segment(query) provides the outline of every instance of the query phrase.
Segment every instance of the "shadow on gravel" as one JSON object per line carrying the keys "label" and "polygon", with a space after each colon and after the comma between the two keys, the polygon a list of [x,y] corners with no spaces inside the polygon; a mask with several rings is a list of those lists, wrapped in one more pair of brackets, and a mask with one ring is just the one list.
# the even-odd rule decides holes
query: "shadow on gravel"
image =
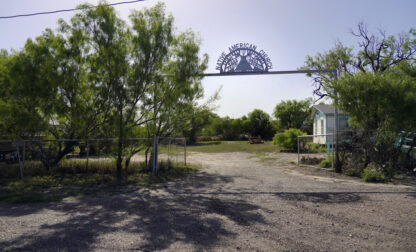
{"label": "shadow on gravel", "polygon": [[[204,250],[212,248],[223,237],[235,237],[233,231],[227,229],[226,222],[230,221],[237,225],[245,226],[257,223],[265,223],[264,217],[257,212],[259,207],[242,199],[221,199],[210,196],[187,194],[186,195],[167,193],[168,189],[156,192],[145,191],[139,194],[136,192],[109,197],[95,198],[90,197],[83,199],[79,202],[66,202],[21,206],[20,214],[25,216],[25,212],[49,211],[42,215],[44,225],[36,227],[36,220],[30,224],[35,226],[30,229],[26,227],[16,226],[16,228],[24,228],[23,235],[0,243],[0,250],[61,251],[86,251],[95,249],[112,250],[140,250],[149,251],[166,249],[176,242],[191,244],[197,250]],[[217,176],[206,176],[200,181],[194,182],[190,181],[189,186],[182,185],[184,189],[219,186],[232,178]],[[4,209],[1,214],[6,215]],[[12,212],[9,216],[15,216]],[[97,248],[96,244],[100,244]]]}
{"label": "shadow on gravel", "polygon": [[[47,208],[52,204],[46,203],[38,203],[18,204],[20,203],[14,204],[0,203],[0,219],[2,216],[13,217],[20,217],[26,215],[33,214],[38,212],[45,208]],[[1,246],[0,249],[1,251]]]}
{"label": "shadow on gravel", "polygon": [[415,198],[413,199],[416,200],[416,192],[410,192],[409,191],[408,196]]}
{"label": "shadow on gravel", "polygon": [[344,192],[340,193],[336,192],[305,192],[301,193],[281,193],[276,195],[284,200],[295,201],[305,201],[315,203],[344,203],[359,202],[363,198],[359,194],[355,193]]}
{"label": "shadow on gravel", "polygon": [[363,200],[363,195],[380,194],[392,194],[401,195],[399,194],[405,195],[412,196],[416,198],[416,192],[376,192],[371,192],[310,192],[288,193],[276,193],[276,195],[284,200],[295,201],[305,201],[315,203],[329,203],[327,204],[336,203],[345,203],[358,202]]}
{"label": "shadow on gravel", "polygon": [[241,196],[248,195],[272,195],[277,196],[283,200],[296,201],[305,201],[315,203],[348,203],[361,201],[363,199],[362,195],[375,194],[403,194],[416,198],[416,192],[378,192],[374,191],[370,192],[265,192],[245,191],[240,192],[205,192],[177,193],[183,195],[187,195],[191,194],[196,195],[241,195]]}

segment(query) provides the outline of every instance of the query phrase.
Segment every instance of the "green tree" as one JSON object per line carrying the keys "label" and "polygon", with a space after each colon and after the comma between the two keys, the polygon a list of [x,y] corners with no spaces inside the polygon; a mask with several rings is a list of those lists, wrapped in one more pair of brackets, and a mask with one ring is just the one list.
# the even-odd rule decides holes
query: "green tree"
{"label": "green tree", "polygon": [[298,129],[290,128],[291,129],[286,129],[284,132],[278,133],[274,136],[273,141],[274,144],[283,148],[286,150],[291,151],[297,151],[297,146],[298,136],[306,135],[306,133]]}
{"label": "green tree", "polygon": [[191,111],[188,115],[188,124],[184,125],[188,127],[186,127],[181,129],[183,135],[189,139],[189,143],[195,143],[197,140],[197,135],[201,133],[205,126],[207,126],[210,122],[210,118],[212,117],[212,113],[210,109],[203,107],[196,107],[191,109]]}
{"label": "green tree", "polygon": [[152,8],[133,12],[130,16],[132,27],[128,27],[116,14],[113,8],[102,3],[96,8],[91,8],[87,5],[82,6],[83,11],[71,20],[71,29],[74,33],[83,35],[87,47],[93,49],[88,52],[87,58],[90,81],[95,84],[96,94],[108,110],[108,118],[104,132],[108,135],[117,135],[116,162],[118,175],[121,175],[123,159],[127,168],[132,156],[143,148],[131,148],[126,139],[134,135],[135,129],[144,125],[150,135],[155,133],[160,136],[168,135],[174,130],[174,126],[177,121],[174,116],[198,99],[202,97],[201,74],[206,67],[207,56],[201,60],[198,56],[199,48],[198,42],[192,32],[174,34],[173,17],[165,14],[163,5],[159,4]]}
{"label": "green tree", "polygon": [[305,131],[310,134],[312,133],[312,126],[311,109],[312,99],[308,98],[310,99],[305,99],[300,101],[294,100],[282,101],[281,103],[277,104],[274,111],[274,115],[277,120],[278,125],[278,129],[282,131],[286,129],[292,128],[296,128]]}
{"label": "green tree", "polygon": [[358,73],[353,76],[342,77],[334,87],[339,96],[335,100],[336,104],[347,111],[351,114],[351,123],[365,130],[374,130],[382,128],[388,131],[398,132],[403,131],[413,131],[416,127],[416,78],[405,72],[411,70],[414,74],[415,68],[406,70],[401,67],[396,67],[381,73]]}
{"label": "green tree", "polygon": [[[412,139],[410,145],[415,147],[416,139],[416,68],[403,62],[401,64],[381,73],[359,73],[353,76],[344,77],[334,86],[339,95],[335,101],[338,106],[350,112],[351,117],[350,121],[353,126],[364,133],[359,141],[365,151],[360,154],[363,156],[362,169],[371,163],[376,163],[388,178],[392,178],[395,170],[402,167],[397,163],[402,152],[401,147],[405,138]],[[411,147],[407,153],[407,160],[411,159],[410,153]]]}
{"label": "green tree", "polygon": [[132,35],[130,31],[122,20],[118,18],[113,8],[102,2],[95,8],[88,4],[80,6],[81,12],[75,15],[68,24],[61,20],[61,30],[72,37],[78,38],[82,45],[83,55],[86,63],[85,67],[88,72],[88,80],[93,89],[97,103],[102,105],[106,114],[106,130],[101,131],[117,136],[117,146],[116,155],[117,173],[120,178],[121,174],[122,161],[124,146],[123,146],[131,125],[136,123],[134,117],[137,108],[135,101],[140,99],[144,92],[145,87],[140,83],[134,83],[137,79],[132,80],[129,75],[132,74],[133,69],[129,67],[135,63],[135,58],[130,59],[129,57],[133,47],[130,42]]}
{"label": "green tree", "polygon": [[[13,138],[32,138],[36,136],[41,136],[51,139],[64,139],[84,138],[92,132],[99,120],[91,120],[94,116],[94,110],[91,105],[91,93],[85,79],[85,73],[81,65],[81,59],[77,41],[69,41],[61,34],[56,34],[48,29],[34,40],[29,39],[26,43],[24,49],[19,52],[15,52],[9,55],[8,60],[7,74],[3,81],[6,87],[1,95],[4,103],[1,112],[2,121],[1,125],[3,134]],[[73,141],[49,143],[47,151],[44,147],[39,146],[42,162],[48,168],[57,164],[67,153],[71,152],[77,143]]]}
{"label": "green tree", "polygon": [[360,23],[357,31],[352,33],[360,39],[358,50],[338,44],[335,48],[323,54],[318,54],[314,57],[308,56],[304,68],[316,70],[332,68],[338,70],[338,80],[334,80],[332,73],[313,74],[316,85],[315,94],[321,97],[328,96],[334,101],[335,106],[349,113],[351,117],[351,124],[356,128],[350,143],[346,142],[341,145],[345,150],[353,153],[352,158],[345,158],[346,166],[365,168],[371,163],[376,163],[390,178],[397,167],[397,162],[401,152],[401,144],[397,145],[397,139],[407,136],[413,138],[413,143],[416,142],[413,132],[415,128],[414,120],[416,116],[414,108],[415,88],[414,76],[416,48],[416,32],[413,28],[407,34],[396,36],[386,36],[383,31],[378,35],[369,33],[364,24]]}
{"label": "green tree", "polygon": [[254,110],[248,114],[248,119],[247,127],[249,134],[253,136],[260,136],[263,138],[268,139],[266,138],[271,138],[275,132],[275,130],[271,122],[270,117],[267,113],[259,109]]}
{"label": "green tree", "polygon": [[[352,76],[358,73],[379,73],[388,70],[402,62],[413,60],[416,54],[416,29],[411,29],[408,33],[395,36],[387,36],[383,30],[378,34],[374,34],[369,32],[365,24],[361,22],[358,26],[357,30],[352,32],[353,36],[359,39],[358,49],[351,47],[345,46],[340,42],[332,49],[324,53],[318,53],[315,57],[307,56],[305,63],[302,69],[312,70],[333,69],[338,69],[338,77],[348,76]],[[308,74],[314,78],[315,86],[314,94],[321,98],[327,96],[334,99],[336,96],[333,85],[335,84],[333,73],[323,73]]]}
{"label": "green tree", "polygon": [[234,140],[238,137],[237,134],[238,134],[233,128],[233,121],[234,120],[227,116],[223,118],[217,118],[213,121],[213,125],[215,133],[216,136],[220,135],[223,140]]}
{"label": "green tree", "polygon": [[[4,87],[0,93],[0,126],[3,134],[7,133],[11,138],[38,135],[53,139],[63,138],[70,139],[92,137],[117,137],[117,146],[114,150],[118,174],[120,178],[123,165],[127,167],[132,156],[144,147],[135,148],[127,141],[128,137],[155,133],[163,136],[171,134],[180,127],[179,114],[196,106],[196,100],[202,97],[203,91],[200,80],[207,63],[207,56],[199,58],[199,41],[191,31],[178,34],[174,32],[173,17],[165,14],[163,5],[159,4],[152,8],[134,12],[130,15],[131,27],[118,17],[112,7],[103,2],[96,7],[86,4],[79,7],[81,11],[72,18],[69,23],[59,20],[59,30],[55,33],[48,29],[34,41],[28,40],[23,50],[9,54],[2,51],[0,57],[0,79]],[[59,143],[52,162],[45,163],[54,165],[78,144],[72,140],[68,142]]]}

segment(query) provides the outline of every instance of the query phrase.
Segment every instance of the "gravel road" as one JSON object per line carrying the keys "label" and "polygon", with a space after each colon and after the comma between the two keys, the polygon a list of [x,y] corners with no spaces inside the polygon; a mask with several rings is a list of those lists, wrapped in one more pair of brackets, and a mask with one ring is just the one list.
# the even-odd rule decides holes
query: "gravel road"
{"label": "gravel road", "polygon": [[0,250],[5,251],[150,251],[340,251],[416,251],[416,186],[380,184],[367,184],[356,179],[307,168],[297,168],[288,162],[297,159],[293,154],[279,154],[267,161],[255,157],[250,153],[193,154],[187,159],[192,163],[202,164],[203,168],[193,176],[158,186],[155,190],[141,189],[111,196],[68,198],[61,202],[16,205],[0,204]]}

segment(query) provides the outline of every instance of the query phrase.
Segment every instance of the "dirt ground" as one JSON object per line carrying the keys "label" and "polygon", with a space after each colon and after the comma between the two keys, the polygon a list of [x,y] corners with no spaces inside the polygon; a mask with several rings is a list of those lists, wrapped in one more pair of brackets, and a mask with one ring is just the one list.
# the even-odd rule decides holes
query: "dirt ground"
{"label": "dirt ground", "polygon": [[99,197],[68,198],[61,202],[16,205],[0,204],[0,250],[5,251],[136,251],[321,251],[416,251],[416,185],[367,184],[356,179],[305,167],[298,168],[288,162],[297,160],[295,154],[280,154],[268,159],[264,159],[245,153],[199,154],[194,153],[187,158],[190,163],[202,164],[203,168],[193,176],[164,184],[153,190],[141,189],[111,196]]}

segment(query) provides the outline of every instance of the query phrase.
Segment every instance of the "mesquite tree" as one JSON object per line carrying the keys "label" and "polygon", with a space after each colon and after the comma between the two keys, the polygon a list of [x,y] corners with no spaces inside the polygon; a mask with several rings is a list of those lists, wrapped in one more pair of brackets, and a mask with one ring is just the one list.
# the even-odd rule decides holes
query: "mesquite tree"
{"label": "mesquite tree", "polygon": [[[352,31],[352,35],[356,37],[359,41],[357,49],[350,47],[344,45],[340,42],[332,49],[324,53],[319,53],[313,57],[308,55],[302,69],[314,70],[331,69],[337,69],[339,77],[348,76],[352,76],[358,73],[380,73],[390,69],[402,62],[407,62],[415,59],[416,51],[416,30],[412,29],[407,33],[394,36],[387,36],[385,32],[381,29],[377,35],[369,32],[365,24],[359,23],[356,31]],[[333,77],[333,73],[316,73],[308,75],[313,77],[315,86],[314,94],[321,98],[327,97],[335,98],[336,94],[333,87],[336,83]]]}
{"label": "mesquite tree", "polygon": [[[407,137],[413,139],[410,145],[415,147],[416,139],[415,135],[416,123],[416,80],[415,76],[416,36],[416,31],[412,29],[408,33],[395,36],[386,36],[382,30],[378,35],[370,34],[364,24],[360,23],[357,30],[352,34],[360,39],[358,50],[338,44],[335,48],[323,54],[319,54],[314,57],[308,56],[304,68],[313,70],[331,68],[338,69],[339,76],[336,82],[331,73],[312,74],[316,85],[315,93],[321,98],[327,96],[331,98],[337,107],[350,114],[350,124],[355,128],[349,141],[345,141],[340,147],[345,147],[346,154],[343,162],[350,167],[367,167],[370,163],[374,163],[391,178],[395,169],[400,168],[398,164],[402,152],[401,148]],[[409,151],[407,155],[410,160]]]}
{"label": "mesquite tree", "polygon": [[[55,33],[48,29],[34,41],[29,40],[22,51],[9,53],[2,52],[0,59],[0,79],[4,88],[0,94],[1,112],[2,117],[0,125],[3,133],[7,131],[11,135],[20,137],[27,133],[45,135],[52,139],[65,138],[70,139],[92,137],[117,137],[117,145],[114,149],[118,176],[121,176],[123,164],[127,167],[131,158],[141,147],[133,148],[126,139],[136,136],[145,129],[156,130],[159,135],[170,135],[181,122],[174,117],[183,109],[195,104],[196,100],[202,97],[201,77],[207,63],[207,56],[199,58],[199,41],[191,31],[176,34],[172,16],[166,15],[162,3],[152,8],[134,12],[130,15],[131,27],[120,19],[113,8],[102,1],[97,7],[86,4],[79,7],[81,11],[72,18],[69,23],[60,20],[58,29]],[[67,142],[60,147],[51,165],[55,165],[63,157],[74,148],[75,142]],[[154,127],[144,127],[147,123]]]}

